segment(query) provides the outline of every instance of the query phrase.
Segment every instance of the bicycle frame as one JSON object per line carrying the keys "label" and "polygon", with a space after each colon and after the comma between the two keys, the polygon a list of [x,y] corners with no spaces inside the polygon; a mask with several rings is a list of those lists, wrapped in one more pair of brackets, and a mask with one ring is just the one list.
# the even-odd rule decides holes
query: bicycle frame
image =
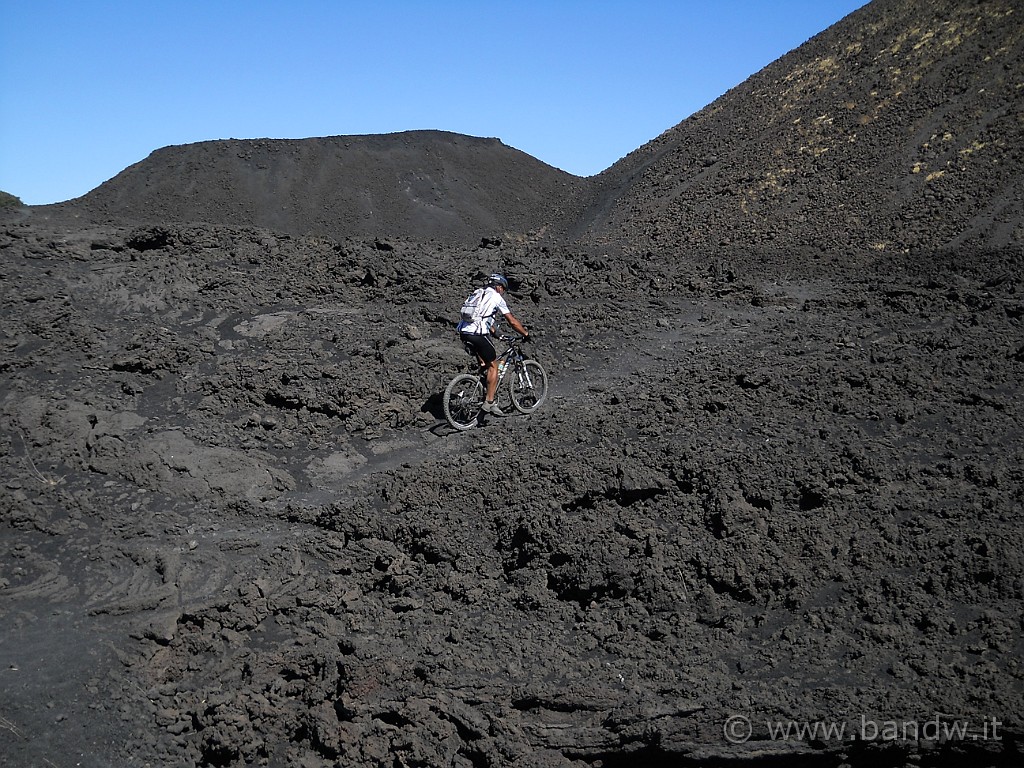
{"label": "bicycle frame", "polygon": [[[547,377],[542,365],[536,360],[526,357],[520,346],[523,339],[518,336],[502,336],[498,338],[509,345],[495,358],[498,368],[495,394],[503,413],[508,414],[507,408],[511,408],[522,414],[529,414],[536,410],[547,397]],[[487,386],[487,368],[479,367],[479,360],[467,344],[466,348],[472,361],[467,372],[457,374],[446,386],[443,401],[445,416],[451,426],[459,430],[465,430],[477,425]]]}
{"label": "bicycle frame", "polygon": [[[496,387],[496,391],[500,390],[510,370],[514,370],[521,376],[520,383],[532,388],[533,383],[526,368],[521,364],[525,357],[520,347],[523,337],[507,335],[497,337],[508,344],[507,348],[496,357],[495,361],[498,365],[498,381]],[[477,364],[476,369],[486,385],[486,370]],[[467,349],[474,361],[478,360],[475,353]]]}

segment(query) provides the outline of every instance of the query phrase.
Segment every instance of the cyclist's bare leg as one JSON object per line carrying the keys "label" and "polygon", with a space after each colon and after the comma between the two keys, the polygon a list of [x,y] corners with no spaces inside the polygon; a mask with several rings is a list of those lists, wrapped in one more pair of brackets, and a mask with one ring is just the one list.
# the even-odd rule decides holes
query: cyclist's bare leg
{"label": "cyclist's bare leg", "polygon": [[486,389],[485,400],[489,403],[493,402],[495,397],[498,381],[498,364],[496,359],[487,364],[485,371],[486,373]]}

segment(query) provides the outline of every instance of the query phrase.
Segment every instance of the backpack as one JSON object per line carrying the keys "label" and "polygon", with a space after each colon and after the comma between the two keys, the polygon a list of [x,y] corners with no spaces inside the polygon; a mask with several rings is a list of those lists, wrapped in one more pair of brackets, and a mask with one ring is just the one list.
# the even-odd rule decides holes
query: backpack
{"label": "backpack", "polygon": [[472,322],[481,318],[483,299],[486,288],[478,288],[471,293],[466,299],[461,308],[461,318],[463,322]]}

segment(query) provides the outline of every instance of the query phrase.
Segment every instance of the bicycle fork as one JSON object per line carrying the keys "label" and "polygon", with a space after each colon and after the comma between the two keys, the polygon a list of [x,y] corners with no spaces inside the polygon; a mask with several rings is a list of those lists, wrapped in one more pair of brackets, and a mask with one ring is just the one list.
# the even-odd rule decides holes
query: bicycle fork
{"label": "bicycle fork", "polygon": [[522,364],[516,365],[514,373],[517,377],[521,388],[529,390],[533,390],[533,385],[526,365]]}

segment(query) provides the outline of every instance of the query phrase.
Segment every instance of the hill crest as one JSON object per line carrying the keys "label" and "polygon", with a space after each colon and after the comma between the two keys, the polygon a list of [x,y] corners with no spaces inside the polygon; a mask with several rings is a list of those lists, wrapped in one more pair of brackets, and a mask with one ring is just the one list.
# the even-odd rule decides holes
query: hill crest
{"label": "hill crest", "polygon": [[698,113],[657,137],[597,176],[574,233],[631,243],[637,249],[755,248],[762,252],[819,252],[844,248],[882,254],[901,254],[938,248],[1019,246],[1024,240],[1024,202],[1021,197],[1024,133],[1020,113],[1020,90],[1024,77],[1024,21],[1014,3],[998,0],[974,4],[945,0],[925,4],[912,0],[875,0],[760,71]]}
{"label": "hill crest", "polygon": [[1011,0],[957,1],[873,0],[594,177],[575,177],[494,139],[429,130],[378,135],[291,139],[224,140],[162,148],[81,198],[39,210],[40,215],[67,215],[97,223],[197,222],[258,227],[289,234],[340,237],[390,237],[464,244],[497,237],[608,244],[639,252],[739,253],[776,262],[848,250],[885,258],[951,248],[996,249],[1024,244],[1024,132],[1019,109],[1024,70],[1024,18]]}
{"label": "hill crest", "polygon": [[99,223],[155,223],[172,221],[261,227],[288,234],[342,237],[398,237],[477,243],[482,236],[527,231],[563,214],[558,203],[575,197],[582,180],[491,138],[481,138],[441,131],[423,130],[374,135],[321,137],[301,139],[227,139],[161,148],[79,199],[46,207],[57,212],[66,211]]}

